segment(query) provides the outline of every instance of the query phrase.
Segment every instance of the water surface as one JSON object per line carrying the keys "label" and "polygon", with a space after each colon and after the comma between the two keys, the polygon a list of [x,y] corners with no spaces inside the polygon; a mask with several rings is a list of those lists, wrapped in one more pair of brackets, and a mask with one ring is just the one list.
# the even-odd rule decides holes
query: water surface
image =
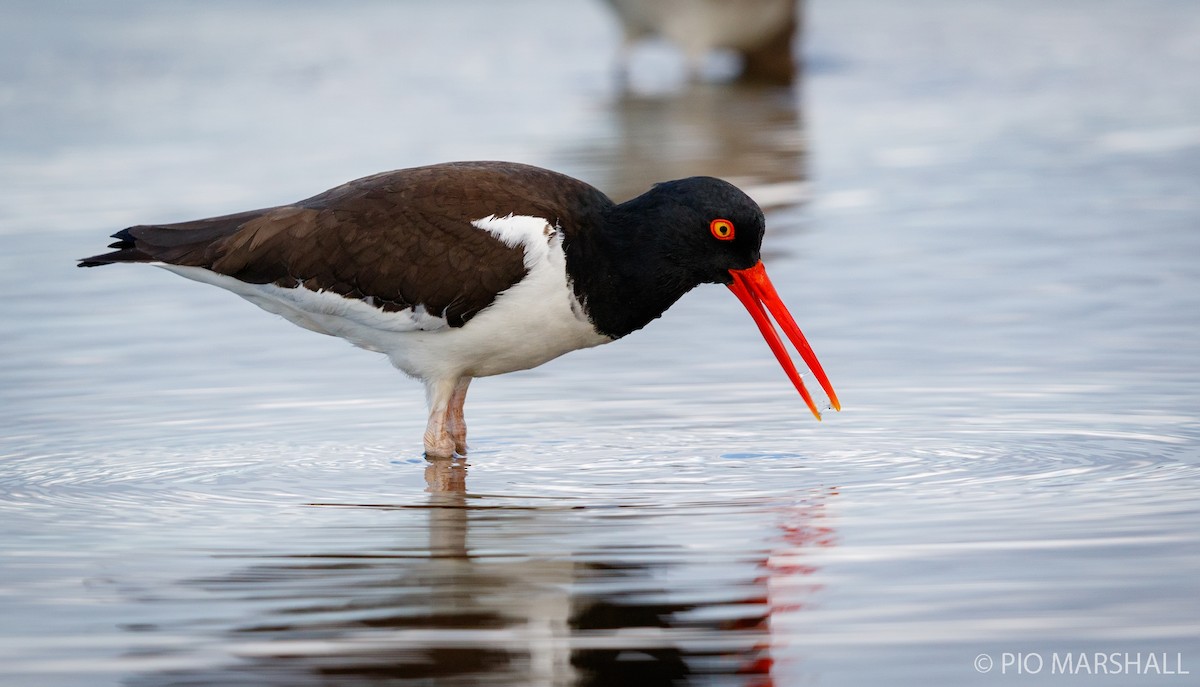
{"label": "water surface", "polygon": [[[666,50],[641,54],[630,90],[611,78],[618,33],[600,3],[208,3],[186,6],[124,0],[103,5],[7,2],[0,38],[0,321],[0,683],[18,685],[608,685],[612,684],[801,685],[1030,683],[1183,684],[1200,669],[1200,420],[1200,87],[1200,15],[1189,2],[812,2],[808,10],[805,83],[784,91],[685,81]],[[428,464],[419,454],[423,392],[379,357],[298,329],[231,296],[150,268],[74,269],[73,259],[99,251],[108,232],[139,222],[180,220],[295,200],[354,177],[396,167],[463,158],[510,158],[574,173],[623,199],[664,178],[711,173],[740,182],[768,208],[767,266],[831,376],[845,409],[814,423],[733,298],[720,287],[701,287],[642,333],[529,371],[475,383],[468,406],[473,449],[467,461]],[[1161,656],[1160,674],[1085,677],[1051,674],[1052,655]],[[1004,656],[1019,653],[1044,660],[1041,672],[1016,676]]]}

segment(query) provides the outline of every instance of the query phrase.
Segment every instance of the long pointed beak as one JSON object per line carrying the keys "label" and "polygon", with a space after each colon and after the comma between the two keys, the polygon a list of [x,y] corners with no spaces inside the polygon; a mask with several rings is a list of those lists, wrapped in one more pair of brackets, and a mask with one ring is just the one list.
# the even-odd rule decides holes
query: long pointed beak
{"label": "long pointed beak", "polygon": [[825,373],[806,339],[777,293],[760,261],[751,268],[740,270],[729,270],[734,281],[728,286],[750,313],[765,339],[791,381],[817,419],[821,419],[820,413],[804,384],[779,335],[768,316],[768,310],[792,343],[827,395],[834,409],[840,411],[840,403]]}

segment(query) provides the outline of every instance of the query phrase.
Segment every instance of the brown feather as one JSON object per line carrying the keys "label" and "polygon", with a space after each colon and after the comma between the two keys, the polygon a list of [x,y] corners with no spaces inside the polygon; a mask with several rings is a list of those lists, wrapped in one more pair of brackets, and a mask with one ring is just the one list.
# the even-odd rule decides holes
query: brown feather
{"label": "brown feather", "polygon": [[115,234],[117,251],[81,260],[81,267],[118,262],[157,262],[202,267],[251,283],[273,283],[284,287],[331,291],[352,298],[368,299],[386,310],[400,310],[420,305],[430,312],[444,314],[451,326],[460,326],[493,302],[497,294],[518,282],[526,274],[521,248],[511,248],[470,222],[494,215],[500,217],[512,214],[542,217],[571,236],[597,212],[613,204],[605,195],[583,182],[544,169],[509,163],[475,162],[436,165],[388,172],[353,181],[295,204],[176,224],[136,226]]}

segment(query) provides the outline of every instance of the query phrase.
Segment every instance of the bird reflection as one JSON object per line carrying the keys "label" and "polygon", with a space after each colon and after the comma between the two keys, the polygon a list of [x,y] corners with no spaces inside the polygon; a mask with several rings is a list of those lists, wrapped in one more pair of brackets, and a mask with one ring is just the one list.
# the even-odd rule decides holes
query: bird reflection
{"label": "bird reflection", "polygon": [[425,477],[429,499],[429,553],[432,558],[467,558],[466,536],[467,530],[466,489],[467,464],[464,458],[430,460],[425,470]]}
{"label": "bird reflection", "polygon": [[177,626],[140,627],[137,632],[193,633],[199,646],[228,646],[229,664],[140,675],[128,684],[367,685],[418,680],[428,685],[677,685],[690,683],[766,687],[773,684],[774,650],[786,646],[786,638],[773,636],[773,617],[800,612],[820,586],[801,582],[818,569],[804,559],[814,547],[834,546],[837,535],[824,522],[825,503],[837,492],[816,492],[797,506],[769,509],[777,522],[767,539],[771,548],[699,553],[675,542],[631,542],[618,548],[588,541],[589,530],[610,524],[611,506],[550,500],[543,507],[470,492],[467,463],[461,460],[430,462],[425,469],[427,492],[423,503],[329,505],[393,519],[393,543],[317,544],[284,556],[257,556],[254,563],[222,575],[184,581],[188,598],[205,597],[194,620],[180,619]]}
{"label": "bird reflection", "polygon": [[467,465],[466,460],[460,457],[449,459],[429,460],[425,472],[425,478],[427,485],[427,492],[431,494],[431,505],[438,502],[443,502],[449,505],[462,505],[466,491],[466,483]]}

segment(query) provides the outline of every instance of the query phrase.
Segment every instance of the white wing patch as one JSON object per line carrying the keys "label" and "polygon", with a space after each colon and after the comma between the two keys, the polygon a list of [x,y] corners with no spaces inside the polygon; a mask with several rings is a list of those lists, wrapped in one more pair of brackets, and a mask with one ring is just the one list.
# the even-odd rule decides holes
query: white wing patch
{"label": "white wing patch", "polygon": [[473,226],[487,231],[510,248],[520,247],[524,254],[524,265],[527,270],[531,270],[539,263],[544,261],[548,256],[550,245],[554,240],[560,233],[556,227],[552,227],[548,220],[540,217],[509,214],[503,217],[493,215],[470,222]]}

